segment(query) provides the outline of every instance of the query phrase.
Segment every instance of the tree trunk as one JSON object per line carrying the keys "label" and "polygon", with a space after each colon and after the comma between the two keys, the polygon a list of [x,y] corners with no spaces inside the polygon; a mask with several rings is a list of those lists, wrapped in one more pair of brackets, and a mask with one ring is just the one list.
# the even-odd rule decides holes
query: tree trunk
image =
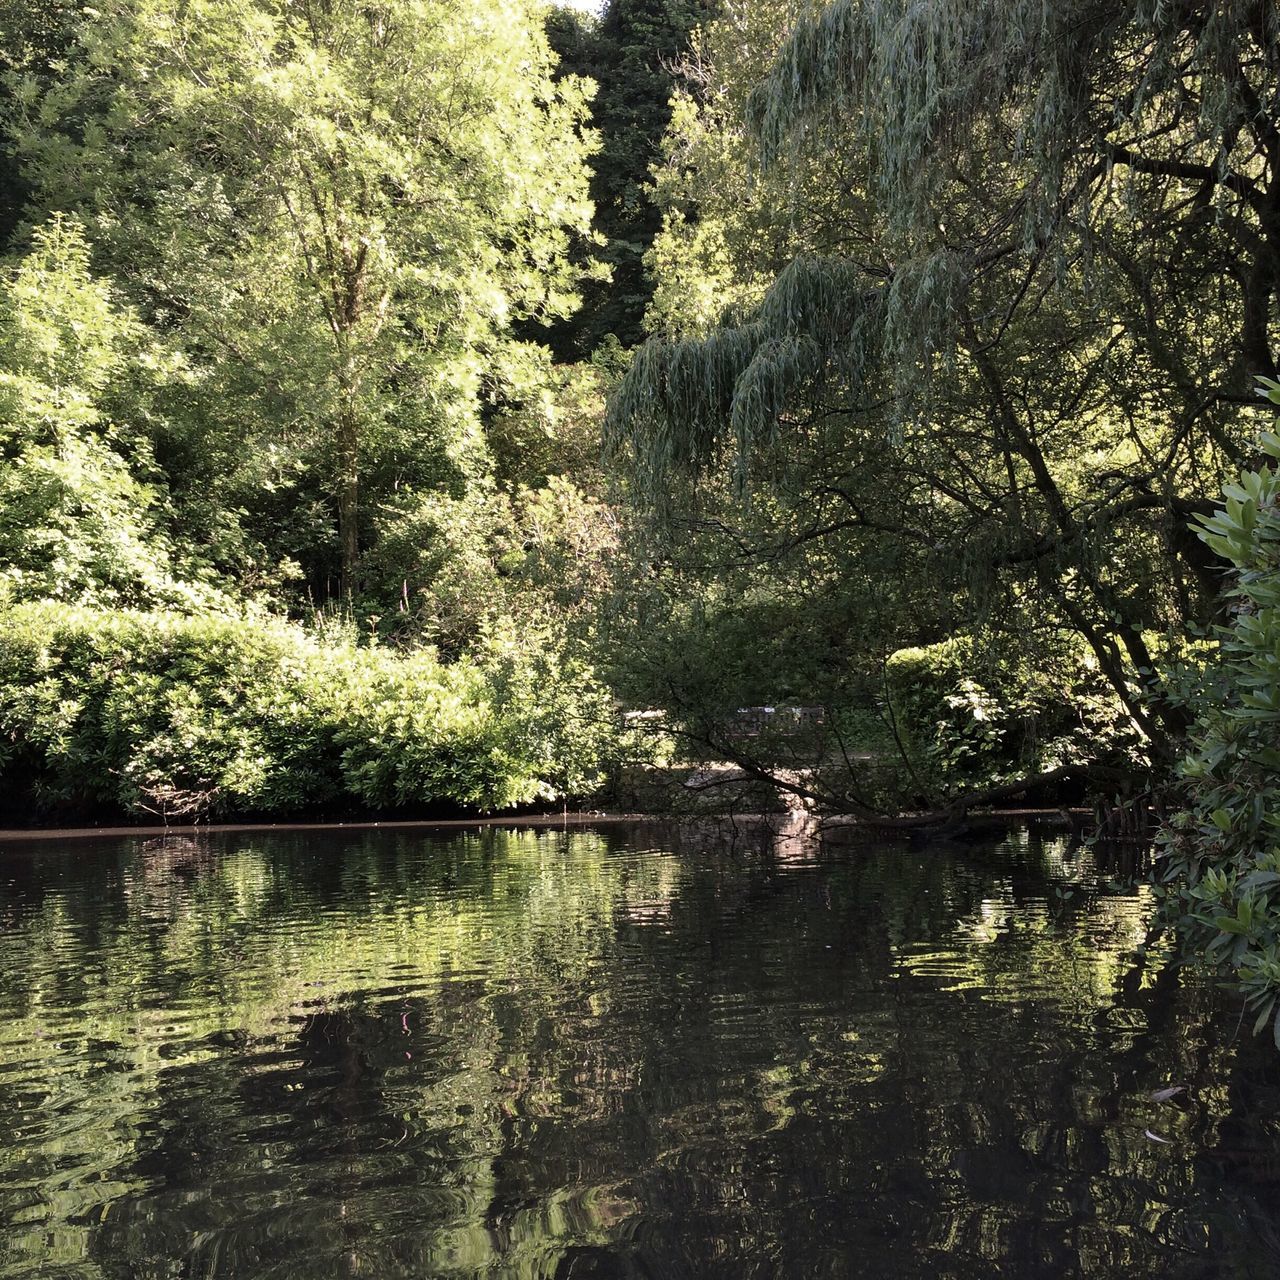
{"label": "tree trunk", "polygon": [[350,605],[356,592],[359,555],[359,444],[358,429],[354,412],[349,408],[342,413],[338,425],[339,474],[338,479],[338,508],[341,555],[341,595],[345,604]]}

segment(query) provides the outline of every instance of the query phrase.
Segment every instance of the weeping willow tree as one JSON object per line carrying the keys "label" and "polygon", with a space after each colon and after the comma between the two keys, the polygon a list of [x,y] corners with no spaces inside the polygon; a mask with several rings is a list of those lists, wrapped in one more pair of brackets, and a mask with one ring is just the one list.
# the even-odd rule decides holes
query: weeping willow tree
{"label": "weeping willow tree", "polygon": [[[789,544],[822,540],[845,573],[866,559],[947,580],[966,625],[1033,613],[1082,638],[1154,760],[1176,752],[1183,717],[1164,695],[1151,635],[1177,635],[1213,610],[1218,568],[1186,529],[1227,464],[1247,454],[1253,427],[1242,415],[1255,375],[1275,373],[1271,350],[1280,268],[1280,12],[1271,3],[1054,0],[839,0],[819,9],[777,3],[766,11],[777,51],[762,75],[745,52],[743,19],[730,17],[708,35],[701,97],[675,114],[654,336],[638,355],[611,406],[611,438],[635,463],[639,492],[666,505],[730,478],[742,496],[780,495]],[[710,269],[716,287],[700,290],[661,271]],[[763,264],[774,269],[767,287],[756,287]],[[956,625],[943,609],[934,629]]]}

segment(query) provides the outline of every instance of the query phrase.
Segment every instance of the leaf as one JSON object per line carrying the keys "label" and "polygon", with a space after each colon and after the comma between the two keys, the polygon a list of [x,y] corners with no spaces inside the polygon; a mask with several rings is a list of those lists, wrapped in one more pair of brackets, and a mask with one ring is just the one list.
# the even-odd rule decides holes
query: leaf
{"label": "leaf", "polygon": [[1249,873],[1241,882],[1241,887],[1245,889],[1251,889],[1269,887],[1280,883],[1280,873],[1260,870]]}
{"label": "leaf", "polygon": [[1271,1016],[1275,1003],[1274,999],[1265,1004],[1262,1008],[1255,1021],[1253,1028],[1253,1033],[1255,1036],[1259,1034]]}

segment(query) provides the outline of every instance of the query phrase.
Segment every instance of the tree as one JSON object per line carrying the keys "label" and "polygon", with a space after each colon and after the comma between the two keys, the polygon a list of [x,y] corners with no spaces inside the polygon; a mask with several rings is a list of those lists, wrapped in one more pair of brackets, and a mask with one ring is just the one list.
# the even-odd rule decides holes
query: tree
{"label": "tree", "polygon": [[258,474],[302,451],[324,469],[337,517],[342,596],[349,601],[357,586],[366,500],[361,491],[372,462],[414,454],[425,459],[396,482],[462,485],[486,464],[478,405],[510,379],[528,381],[539,357],[510,338],[513,321],[563,316],[576,302],[568,245],[588,231],[584,86],[571,76],[552,84],[552,58],[532,8],[483,1],[395,0],[286,3],[281,0],[111,0],[83,22],[75,55],[52,86],[32,73],[13,82],[19,109],[9,130],[38,207],[76,210],[84,217],[104,267],[127,283],[147,321],[180,334],[180,344],[206,372],[196,414],[217,427],[231,453],[255,437]]}
{"label": "tree", "polygon": [[68,220],[56,219],[35,231],[33,251],[7,271],[0,306],[0,583],[9,597],[130,606],[162,603],[183,608],[214,599],[207,585],[178,582],[167,533],[167,495],[138,406],[144,403],[159,370],[138,321],[89,270],[88,251],[80,226]]}
{"label": "tree", "polygon": [[[1164,696],[1153,632],[1177,634],[1215,607],[1214,559],[1185,528],[1195,512],[1208,512],[1212,470],[1249,450],[1238,412],[1253,374],[1267,371],[1280,263],[1280,137],[1273,124],[1280,87],[1280,24],[1269,5],[1032,4],[1011,0],[995,5],[839,0],[791,24],[786,5],[762,11],[760,47],[777,49],[764,72],[728,20],[710,32],[704,105],[682,105],[669,146],[666,229],[656,245],[659,332],[638,355],[612,409],[612,438],[634,458],[642,489],[679,511],[682,479],[731,474],[757,505],[744,545],[757,558],[780,546],[823,543],[834,583],[869,561],[923,575],[936,587],[936,613],[915,627],[936,640],[958,625],[1017,643],[1027,620],[1080,635],[1155,760],[1173,759],[1186,715]],[[702,288],[686,272],[703,263]]]}
{"label": "tree", "polygon": [[555,12],[548,33],[565,66],[597,82],[590,119],[601,138],[601,149],[593,161],[590,191],[596,212],[594,225],[606,240],[599,257],[608,270],[607,278],[589,280],[584,286],[584,307],[577,317],[552,329],[551,339],[562,356],[588,357],[610,333],[625,347],[632,347],[644,337],[643,320],[654,286],[643,261],[662,220],[651,194],[651,170],[660,157],[662,137],[669,121],[671,95],[687,82],[689,41],[697,26],[719,7],[715,0],[610,0],[598,20],[562,10]]}
{"label": "tree", "polygon": [[[76,25],[82,15],[80,6],[72,0],[46,0],[41,5],[8,5],[0,19],[4,40],[0,43],[0,95],[12,96],[16,86],[15,71],[22,70],[29,76],[46,83],[52,75],[54,67],[73,43]],[[0,135],[0,250],[6,249],[21,220],[30,193],[11,140]],[[0,114],[6,114],[10,103],[5,103]]]}

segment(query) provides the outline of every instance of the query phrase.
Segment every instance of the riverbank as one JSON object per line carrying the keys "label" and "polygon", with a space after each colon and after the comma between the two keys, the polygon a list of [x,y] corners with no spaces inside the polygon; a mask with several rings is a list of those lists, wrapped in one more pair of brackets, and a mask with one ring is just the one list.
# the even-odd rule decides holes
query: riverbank
{"label": "riverbank", "polygon": [[179,836],[267,833],[285,834],[312,831],[453,831],[487,828],[529,828],[554,829],[661,820],[658,815],[575,812],[559,814],[530,814],[512,817],[382,821],[192,824],[12,828],[0,829],[0,844],[31,840],[60,840],[90,838]]}
{"label": "riverbank", "polygon": [[[770,825],[779,829],[801,825],[823,839],[837,833],[879,834],[894,831],[892,824],[839,815],[824,817],[801,812],[750,814],[700,814],[577,811],[554,814],[529,814],[501,817],[416,820],[140,825],[0,828],[0,844],[33,841],[143,837],[185,837],[228,834],[389,831],[458,831],[492,829],[571,829],[632,824],[755,826]],[[970,827],[1042,824],[1068,830],[1089,816],[1088,810],[1018,808],[970,815]]]}

